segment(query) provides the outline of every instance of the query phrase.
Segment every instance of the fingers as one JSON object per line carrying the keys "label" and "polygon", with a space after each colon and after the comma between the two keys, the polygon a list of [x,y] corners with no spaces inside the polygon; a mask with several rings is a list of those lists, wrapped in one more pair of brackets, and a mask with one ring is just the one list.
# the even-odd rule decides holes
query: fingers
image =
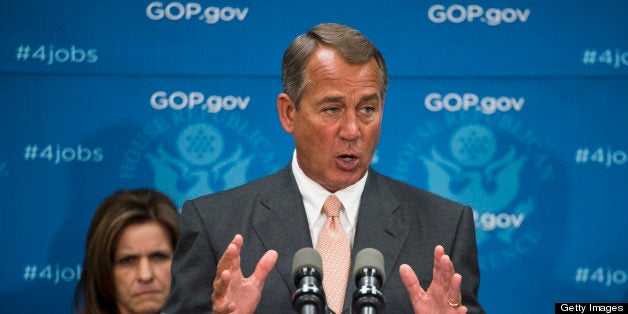
{"label": "fingers", "polygon": [[[454,265],[449,256],[445,254],[443,246],[438,245],[435,249],[434,256],[435,254],[434,269],[434,281],[437,281],[445,296],[449,304],[460,304],[462,300],[460,288],[461,290],[462,276],[459,274],[455,273]],[[458,305],[456,313],[466,313],[466,307]]]}
{"label": "fingers", "polygon": [[445,251],[443,246],[439,245],[438,244],[435,248],[434,253],[435,261],[441,260],[440,259],[444,254],[445,256]]}
{"label": "fingers", "polygon": [[219,261],[217,267],[219,276],[222,270],[231,269],[235,267],[239,267],[240,260],[239,259],[240,255],[240,251],[242,247],[243,243],[243,239],[241,235],[237,234],[228,246],[223,255]]}
{"label": "fingers", "polygon": [[460,274],[454,274],[451,279],[450,283],[450,287],[448,291],[447,296],[448,300],[452,303],[461,303],[461,295],[460,288],[462,280],[462,278]]}
{"label": "fingers", "polygon": [[274,267],[277,261],[278,257],[278,253],[274,250],[268,250],[262,257],[258,263],[251,277],[254,278],[254,284],[261,290],[263,287],[266,279],[268,275]]}
{"label": "fingers", "polygon": [[450,259],[448,255],[446,255],[442,246],[439,245],[435,247],[434,256],[433,281],[437,286],[441,286],[445,292],[449,289],[451,279],[455,272],[453,264]]}
{"label": "fingers", "polygon": [[236,235],[223,254],[217,265],[217,275],[213,283],[214,292],[212,293],[213,298],[220,299],[227,293],[228,287],[232,277],[232,271],[239,268],[240,260],[239,262],[240,250],[242,246],[243,240],[240,235]]}
{"label": "fingers", "polygon": [[437,284],[438,286],[442,286],[442,271],[443,269],[441,264],[441,260],[444,255],[445,255],[444,250],[444,249],[441,245],[437,245],[435,248],[434,253],[434,259],[433,263],[434,263],[433,271],[432,282]]}
{"label": "fingers", "polygon": [[214,281],[213,285],[214,289],[211,296],[213,307],[212,309],[213,313],[230,313],[235,311],[236,307],[235,303],[230,301],[227,296],[229,284],[231,280],[232,276],[231,272],[228,270],[224,271],[220,272],[218,276]]}
{"label": "fingers", "polygon": [[448,255],[443,255],[440,260],[440,273],[441,283],[444,290],[445,292],[449,289],[452,279],[454,275],[454,271],[453,264],[450,259]]}
{"label": "fingers", "polygon": [[234,238],[231,243],[234,243],[240,250],[243,244],[243,238],[240,234],[236,234],[234,237]]}
{"label": "fingers", "polygon": [[410,297],[411,303],[414,304],[420,300],[425,294],[425,292],[419,283],[419,280],[412,268],[406,264],[402,264],[399,268],[399,273],[402,281]]}

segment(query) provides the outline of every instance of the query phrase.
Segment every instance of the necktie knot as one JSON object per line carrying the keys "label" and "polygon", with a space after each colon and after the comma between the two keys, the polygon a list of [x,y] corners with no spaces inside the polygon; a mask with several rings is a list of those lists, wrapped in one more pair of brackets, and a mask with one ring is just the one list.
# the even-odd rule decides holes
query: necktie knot
{"label": "necktie knot", "polygon": [[332,194],[328,196],[323,205],[322,212],[328,217],[338,217],[343,205],[342,204],[340,200],[333,194]]}

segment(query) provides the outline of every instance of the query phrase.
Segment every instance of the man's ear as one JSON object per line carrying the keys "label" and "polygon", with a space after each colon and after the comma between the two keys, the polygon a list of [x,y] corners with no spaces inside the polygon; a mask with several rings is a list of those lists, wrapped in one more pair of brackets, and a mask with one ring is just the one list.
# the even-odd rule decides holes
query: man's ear
{"label": "man's ear", "polygon": [[290,96],[285,93],[280,93],[277,98],[277,109],[280,121],[283,128],[287,133],[292,134],[294,133],[294,116],[296,113],[296,109],[294,103],[290,97]]}

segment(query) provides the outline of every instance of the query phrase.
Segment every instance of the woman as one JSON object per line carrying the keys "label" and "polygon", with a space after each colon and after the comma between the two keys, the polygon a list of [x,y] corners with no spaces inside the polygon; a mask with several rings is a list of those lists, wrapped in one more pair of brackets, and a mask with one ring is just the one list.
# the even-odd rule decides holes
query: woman
{"label": "woman", "polygon": [[121,190],[104,200],[95,213],[87,236],[83,271],[75,293],[74,304],[76,312],[87,314],[98,313],[114,313],[118,314],[137,313],[159,313],[169,295],[171,278],[170,271],[172,255],[179,236],[177,208],[169,197],[157,191],[148,189]]}

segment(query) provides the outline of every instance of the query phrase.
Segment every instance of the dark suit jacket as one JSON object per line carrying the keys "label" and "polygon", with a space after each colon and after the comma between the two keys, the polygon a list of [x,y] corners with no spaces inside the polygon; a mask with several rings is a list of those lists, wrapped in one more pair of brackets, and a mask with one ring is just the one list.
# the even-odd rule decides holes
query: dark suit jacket
{"label": "dark suit jacket", "polygon": [[[303,202],[289,164],[282,171],[233,189],[201,197],[185,203],[181,218],[181,236],[173,258],[171,295],[164,309],[164,313],[211,313],[211,294],[218,261],[235,234],[242,234],[244,241],[241,256],[241,267],[245,277],[251,274],[260,258],[267,250],[273,249],[278,252],[278,260],[274,269],[267,278],[256,313],[294,313],[291,304],[291,294],[295,288],[291,274],[293,254],[302,247],[313,247]],[[368,247],[378,249],[385,258],[386,280],[382,288],[386,301],[386,313],[413,313],[407,292],[401,281],[398,270],[401,264],[406,263],[413,267],[425,290],[431,283],[434,247],[441,244],[454,263],[456,271],[462,275],[462,300],[472,314],[483,312],[477,298],[479,283],[479,270],[472,209],[379,174],[371,168],[361,199],[352,254],[352,266],[357,252]],[[345,309],[349,308],[356,285],[351,278],[346,289]]]}

